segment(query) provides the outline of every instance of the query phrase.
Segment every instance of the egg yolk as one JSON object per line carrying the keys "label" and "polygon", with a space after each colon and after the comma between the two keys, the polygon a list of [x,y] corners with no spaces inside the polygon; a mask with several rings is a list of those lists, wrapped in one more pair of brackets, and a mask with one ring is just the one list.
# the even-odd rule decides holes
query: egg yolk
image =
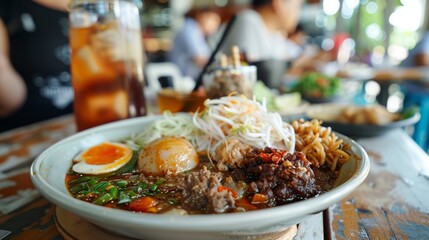
{"label": "egg yolk", "polygon": [[94,165],[103,165],[114,162],[116,160],[126,155],[127,149],[119,146],[108,143],[103,143],[101,144],[93,147],[87,150],[82,156],[86,163]]}

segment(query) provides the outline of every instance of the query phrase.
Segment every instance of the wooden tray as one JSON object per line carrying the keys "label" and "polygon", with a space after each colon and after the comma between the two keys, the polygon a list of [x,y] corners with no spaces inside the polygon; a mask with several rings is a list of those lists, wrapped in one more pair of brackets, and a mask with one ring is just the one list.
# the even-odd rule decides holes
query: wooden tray
{"label": "wooden tray", "polygon": [[[101,228],[64,209],[56,207],[54,215],[55,222],[58,230],[62,237],[66,240],[92,240],[96,239],[111,240],[131,240],[135,238],[132,238],[118,235]],[[297,232],[297,225],[293,225],[284,231],[279,233],[267,234],[266,237],[259,239],[262,240],[292,240],[296,236]]]}
{"label": "wooden tray", "polygon": [[132,240],[133,238],[126,237],[117,235],[99,227],[64,209],[56,207],[54,215],[55,222],[58,230],[62,237],[66,240],[92,240],[96,239],[111,240]]}

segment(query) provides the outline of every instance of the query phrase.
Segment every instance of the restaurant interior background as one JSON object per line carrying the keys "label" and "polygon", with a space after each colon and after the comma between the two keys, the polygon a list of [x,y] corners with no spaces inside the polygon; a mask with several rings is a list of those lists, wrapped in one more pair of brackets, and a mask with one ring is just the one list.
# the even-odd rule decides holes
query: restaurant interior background
{"label": "restaurant interior background", "polygon": [[[388,73],[392,69],[400,69],[400,62],[407,58],[409,51],[415,47],[429,26],[428,21],[429,4],[424,0],[306,0],[303,5],[300,20],[307,37],[306,43],[325,51],[330,51],[334,46],[336,37],[347,36],[343,43],[349,50],[343,60],[339,59],[336,61],[363,63],[368,67],[386,70],[382,73]],[[149,65],[163,64],[168,61],[168,53],[175,35],[182,25],[186,13],[192,6],[193,0],[143,0],[142,5],[142,19],[144,46]],[[369,80],[364,87],[366,102],[381,102],[389,111],[396,112],[404,110],[404,93],[397,82],[390,82],[386,85]],[[198,0],[198,5],[215,7],[224,23],[228,21],[234,13],[249,7],[250,0]],[[378,99],[382,94],[384,88],[385,95],[383,100]],[[425,134],[425,143],[420,145],[427,145],[427,134]],[[426,126],[423,131],[429,132]],[[215,46],[215,41],[211,44]]]}
{"label": "restaurant interior background", "polygon": [[[344,85],[339,91],[343,98],[314,105],[295,92],[280,92],[265,88],[278,108],[277,99],[283,107],[294,107],[286,114],[283,109],[265,109],[254,101],[233,96],[223,103],[216,99],[207,102],[208,107],[221,105],[221,111],[215,108],[215,114],[165,114],[121,121],[78,133],[76,113],[26,125],[0,133],[0,239],[87,239],[126,239],[123,235],[148,239],[161,239],[157,236],[170,236],[165,239],[238,238],[267,239],[288,232],[287,239],[429,239],[429,67],[421,67],[408,71],[401,64],[424,35],[429,38],[429,2],[425,0],[304,0],[301,22],[307,35],[307,45],[328,53],[333,51],[338,39],[342,40],[343,50],[321,65],[320,72],[348,73],[349,77],[329,77],[343,83],[354,83],[353,95]],[[122,89],[113,94],[96,91],[88,95],[88,103],[80,106],[86,121],[99,125],[107,109],[122,113],[120,117],[127,117],[127,109],[141,109],[150,113],[161,113],[161,93],[170,89],[160,85],[165,76],[180,77],[180,83],[195,83],[193,79],[180,76],[168,60],[174,37],[184,23],[184,15],[193,4],[192,0],[128,0],[140,4],[143,42],[147,60],[144,65],[147,85],[144,97],[139,87],[128,87],[129,99]],[[183,169],[182,179],[189,179],[186,189],[198,202],[214,202],[206,196],[226,202],[226,197],[236,206],[234,211],[249,211],[267,203],[268,194],[284,195],[279,202],[292,204],[265,210],[221,215],[209,214],[192,217],[181,207],[163,212],[163,207],[176,206],[184,197],[177,189],[185,189],[177,180],[157,173],[150,177],[138,166],[148,158],[152,158],[144,166],[164,171],[165,167],[191,167],[198,171]],[[332,104],[336,100],[348,108],[375,105],[395,118],[382,124],[340,123],[334,117],[332,130],[320,127],[320,121],[329,122],[316,115],[308,114],[311,108]],[[218,150],[232,153],[226,157],[250,162],[251,166],[223,175],[229,179],[221,183],[210,154]],[[209,92],[207,87],[201,98],[199,89],[172,98],[164,105],[177,111],[190,112],[201,107]],[[94,54],[82,54],[82,60],[95,60],[81,68],[89,80],[78,80],[80,84],[92,87],[93,82],[110,91],[108,81],[104,81],[106,67],[93,67],[99,64]],[[215,6],[224,24],[237,12],[247,7],[251,0],[195,0],[201,5]],[[318,179],[328,188],[335,180],[323,181],[328,176],[338,176],[334,188],[317,192],[317,198],[305,196],[298,203],[283,192],[294,192],[292,184],[300,188]],[[242,144],[235,137],[243,133],[270,147],[258,156],[236,154]],[[75,172],[74,166],[86,164],[88,158],[98,159],[114,150],[116,156],[107,158],[112,161],[97,166],[109,172],[99,172],[92,175]],[[409,93],[402,88],[409,83],[424,85],[414,95],[419,108],[407,115],[392,113],[406,110]],[[240,175],[252,174],[248,179],[267,194],[258,190],[245,197],[243,193],[248,187],[244,181],[231,179],[230,175]],[[288,160],[289,153],[282,151],[285,159],[278,160],[277,142],[296,150],[295,166]],[[103,34],[121,25],[110,24],[104,29],[104,17],[97,17],[93,27]],[[284,82],[299,83],[305,75],[281,71]],[[216,131],[227,121],[233,121],[234,127],[218,142]],[[208,164],[195,167],[199,161],[192,145],[203,146],[201,163]],[[134,45],[126,45],[121,41],[113,41],[115,46],[131,46],[126,52],[141,53]],[[140,26],[124,30],[132,30],[131,40],[140,40]],[[289,126],[282,121],[305,116],[309,121],[295,121]],[[80,50],[91,53],[91,46],[78,40]],[[174,159],[188,155],[188,164],[176,164]],[[144,208],[145,216],[130,211],[132,206]],[[327,107],[318,109],[325,117],[333,115]],[[132,22],[138,22],[138,10],[133,6]],[[248,67],[234,60],[232,70]],[[186,215],[155,216],[154,212]],[[298,96],[301,102],[292,104],[290,96]],[[132,64],[143,79],[140,64]],[[329,171],[325,177],[314,177],[323,170]],[[224,96],[230,93],[228,88],[218,90]],[[110,208],[121,203],[124,211]],[[38,59],[25,52],[24,59]],[[131,54],[141,63],[141,54]],[[46,112],[42,107],[36,107],[34,112]],[[166,154],[164,146],[175,147]],[[106,209],[89,203],[92,199]],[[86,202],[76,199],[77,195],[86,198]],[[366,73],[378,69],[378,75]],[[220,155],[217,163],[226,163]],[[220,80],[233,78],[220,75]],[[208,129],[202,129],[201,124],[208,124]],[[157,161],[172,156],[170,161]],[[138,78],[131,75],[132,84]],[[174,193],[171,199],[165,192]],[[197,212],[209,207],[198,207]],[[87,74],[87,65],[93,72]],[[51,66],[41,61],[41,66]],[[255,182],[265,184],[260,188]],[[62,97],[65,91],[58,91]]]}
{"label": "restaurant interior background", "polygon": [[[329,37],[336,33],[343,32],[349,33],[358,56],[371,55],[370,63],[376,67],[384,64],[397,65],[407,57],[409,50],[415,46],[424,30],[428,28],[427,14],[429,7],[425,0],[306,0],[303,6],[301,20],[305,30],[310,37],[309,41],[319,44],[323,49],[328,50],[332,44]],[[145,47],[150,61],[161,62],[166,60],[165,54],[170,48],[174,34],[182,23],[184,14],[192,5],[192,0],[143,0],[142,22],[144,29]],[[204,2],[209,6],[217,6],[223,21],[227,21],[232,14],[248,6],[249,0],[198,0],[198,2]]]}
{"label": "restaurant interior background", "polygon": [[[427,19],[428,5],[425,0],[306,0],[303,6],[301,19],[306,31],[315,42],[320,43],[323,48],[329,48],[329,36],[338,32],[348,32],[355,41],[357,54],[373,53],[374,55],[371,60],[374,65],[387,64],[397,64],[406,58],[409,49],[415,46],[424,30],[428,28]],[[161,61],[165,60],[163,53],[169,50],[172,38],[182,22],[184,13],[192,6],[192,0],[143,0],[142,23],[144,27],[146,51],[152,56],[151,61]],[[224,22],[235,12],[248,6],[249,0],[198,0],[198,2],[206,2],[208,6],[217,6]],[[387,62],[383,56],[388,58]]]}

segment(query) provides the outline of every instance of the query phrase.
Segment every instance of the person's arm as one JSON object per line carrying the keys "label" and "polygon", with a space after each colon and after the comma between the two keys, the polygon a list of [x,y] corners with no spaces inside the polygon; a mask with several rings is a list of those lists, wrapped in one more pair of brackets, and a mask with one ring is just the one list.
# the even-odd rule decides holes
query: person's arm
{"label": "person's arm", "polygon": [[32,0],[35,2],[48,8],[49,8],[60,11],[67,11],[69,7],[70,1],[71,0]]}
{"label": "person's arm", "polygon": [[416,66],[429,66],[429,33],[426,33],[421,40],[421,41],[419,44],[419,50],[415,56],[414,57],[414,62]]}
{"label": "person's arm", "polygon": [[415,58],[414,56],[414,61],[417,67],[418,66],[425,66],[425,67],[429,66],[429,53],[418,53],[420,54],[416,54]]}
{"label": "person's arm", "polygon": [[0,18],[0,117],[4,117],[11,114],[15,111],[22,105],[25,100],[26,96],[26,89],[24,81],[14,69],[10,62],[9,57],[9,48],[7,32],[2,20]]}
{"label": "person's arm", "polygon": [[194,56],[193,59],[194,64],[197,66],[202,68],[207,63],[208,59],[208,57],[204,56]]}
{"label": "person's arm", "polygon": [[195,21],[195,25],[188,22],[186,22],[181,36],[187,37],[185,41],[183,41],[188,52],[191,56],[194,64],[199,67],[203,67],[206,63],[209,57],[210,53],[210,49],[206,41],[202,32],[199,28],[197,23]]}

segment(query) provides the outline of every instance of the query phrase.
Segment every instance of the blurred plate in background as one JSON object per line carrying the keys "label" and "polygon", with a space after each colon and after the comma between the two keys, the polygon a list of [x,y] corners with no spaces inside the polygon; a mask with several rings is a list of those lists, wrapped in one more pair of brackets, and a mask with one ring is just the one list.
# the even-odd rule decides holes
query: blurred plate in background
{"label": "blurred plate in background", "polygon": [[323,121],[323,125],[327,127],[331,127],[333,130],[341,133],[351,137],[372,137],[381,135],[386,133],[391,130],[409,126],[413,125],[420,120],[420,113],[416,112],[410,116],[406,118],[395,121],[385,124],[380,125],[366,124],[359,124],[339,122],[334,119],[338,116],[344,108],[350,107],[350,105],[340,104],[319,104],[309,107],[306,113],[306,117],[312,119],[318,119]]}

